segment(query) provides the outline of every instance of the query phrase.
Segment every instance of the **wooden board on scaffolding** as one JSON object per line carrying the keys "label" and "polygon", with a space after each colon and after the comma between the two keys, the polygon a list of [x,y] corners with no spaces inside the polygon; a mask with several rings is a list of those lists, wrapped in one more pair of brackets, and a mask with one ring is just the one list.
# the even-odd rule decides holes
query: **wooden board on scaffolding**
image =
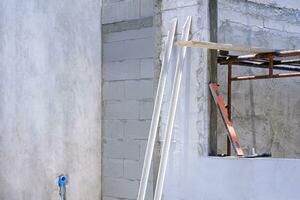
{"label": "wooden board on scaffolding", "polygon": [[277,51],[273,49],[258,48],[254,47],[247,47],[235,46],[231,44],[226,44],[209,42],[199,41],[179,41],[175,43],[177,44],[175,45],[180,46],[190,47],[199,48],[204,48],[217,50],[230,51],[244,52],[251,53],[256,53],[254,54],[261,53],[273,53]]}

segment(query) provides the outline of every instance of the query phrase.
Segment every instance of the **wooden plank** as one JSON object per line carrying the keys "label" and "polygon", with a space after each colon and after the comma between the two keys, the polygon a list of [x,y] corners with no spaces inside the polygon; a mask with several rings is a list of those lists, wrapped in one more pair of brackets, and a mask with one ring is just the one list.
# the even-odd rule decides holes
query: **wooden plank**
{"label": "wooden plank", "polygon": [[190,47],[199,48],[203,48],[219,50],[228,51],[246,52],[251,53],[273,53],[277,51],[273,49],[258,48],[252,47],[247,47],[235,46],[231,44],[225,44],[209,42],[199,41],[179,41],[175,43],[177,44],[175,45],[180,46]]}

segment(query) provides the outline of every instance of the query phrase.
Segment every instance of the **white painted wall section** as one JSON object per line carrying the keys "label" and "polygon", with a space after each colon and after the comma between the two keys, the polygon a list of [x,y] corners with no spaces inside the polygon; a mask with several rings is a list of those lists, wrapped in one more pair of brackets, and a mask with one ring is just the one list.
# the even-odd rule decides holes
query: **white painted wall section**
{"label": "white painted wall section", "polygon": [[70,177],[67,187],[67,199],[74,200],[80,200],[84,199],[93,200],[101,198],[101,78],[101,44],[100,1],[96,0],[49,0],[45,1],[35,0],[0,0],[0,7],[0,200],[59,199],[57,179],[60,174],[66,174]]}
{"label": "white painted wall section", "polygon": [[[300,199],[300,192],[299,188],[300,176],[300,160],[286,159],[259,159],[246,159],[201,157],[203,158],[198,158],[200,162],[196,162],[194,167],[198,169],[198,173],[193,174],[189,173],[186,174],[190,183],[195,183],[190,185],[182,192],[190,195],[188,197],[181,195],[175,198],[178,199],[216,200],[269,200],[273,199],[280,200],[296,200]],[[176,192],[175,190],[168,193]]]}

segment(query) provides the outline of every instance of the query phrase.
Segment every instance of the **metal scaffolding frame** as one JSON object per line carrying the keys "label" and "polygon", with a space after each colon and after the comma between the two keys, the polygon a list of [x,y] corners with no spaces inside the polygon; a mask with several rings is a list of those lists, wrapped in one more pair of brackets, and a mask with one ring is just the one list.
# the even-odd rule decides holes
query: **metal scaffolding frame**
{"label": "metal scaffolding frame", "polygon": [[[228,115],[228,118],[231,122],[232,88],[232,82],[235,81],[253,80],[264,79],[285,78],[292,77],[300,77],[300,50],[291,50],[289,51],[276,51],[264,53],[260,53],[249,55],[245,55],[237,56],[229,55],[229,52],[222,52],[222,54],[218,56],[218,64],[223,65],[227,65],[227,105],[226,107]],[[268,69],[268,74],[263,74],[244,76],[233,76],[233,65],[243,66],[247,67]],[[229,131],[227,143],[227,155],[231,155],[231,145],[236,150],[238,149],[231,139]],[[288,73],[274,73],[274,70],[281,70],[288,71]]]}
{"label": "metal scaffolding frame", "polygon": [[[219,92],[219,87],[217,83],[210,83],[209,87],[214,100],[217,105],[228,133],[227,142],[227,156],[231,156],[231,147],[233,148],[237,156],[246,157],[243,152],[238,136],[233,127],[231,115],[232,99],[232,82],[238,81],[281,78],[296,77],[300,77],[300,50],[286,50],[282,51],[271,49],[260,48],[244,47],[235,46],[231,44],[224,44],[199,41],[180,41],[175,44],[181,46],[197,48],[204,48],[218,50],[219,54],[217,60],[219,65],[223,66],[227,66],[227,104],[226,106]],[[255,68],[265,69],[269,70],[267,74],[262,74],[243,76],[233,76],[233,65]],[[253,53],[248,55],[230,55],[229,51],[248,53]],[[285,71],[285,73],[274,73],[274,70]],[[260,156],[268,156],[271,154],[264,154]]]}

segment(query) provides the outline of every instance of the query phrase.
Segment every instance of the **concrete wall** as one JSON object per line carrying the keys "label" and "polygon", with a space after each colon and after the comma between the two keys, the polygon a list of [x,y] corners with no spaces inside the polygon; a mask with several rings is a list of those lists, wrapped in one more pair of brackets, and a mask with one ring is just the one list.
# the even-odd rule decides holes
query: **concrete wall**
{"label": "concrete wall", "polygon": [[[233,119],[235,127],[240,137],[243,146],[246,152],[251,152],[252,147],[255,147],[259,153],[268,152],[272,152],[273,156],[277,157],[300,158],[300,152],[299,148],[300,140],[299,130],[300,126],[300,98],[299,94],[300,78],[290,78],[286,79],[246,81],[233,83],[233,95],[232,99],[233,109]],[[254,3],[250,1],[226,0],[224,1],[219,1],[219,23],[218,38],[219,42],[248,46],[254,46],[279,49],[295,49],[300,48],[300,12],[299,8],[300,4],[298,1],[293,1],[294,9],[277,7],[283,4],[290,5],[285,1],[277,1],[277,4],[270,4]],[[225,136],[226,132],[223,127],[223,123],[219,120],[218,127],[219,136],[218,140],[219,152],[225,153]],[[267,70],[255,70],[244,68],[234,67],[234,74],[265,74]],[[218,67],[219,82],[224,90],[226,87],[226,81],[227,71],[225,67]]]}
{"label": "concrete wall", "polygon": [[[208,1],[189,0],[185,1],[173,0],[155,1],[154,7],[157,9],[154,18],[155,35],[148,20],[152,20],[152,1],[133,0],[113,1],[104,1],[103,16],[104,31],[103,98],[104,111],[103,116],[103,146],[103,199],[110,200],[136,198],[152,109],[153,83],[155,88],[160,67],[160,57],[170,21],[175,17],[179,18],[178,35],[180,32],[187,15],[193,15],[192,30],[192,39],[209,40],[210,34],[209,30]],[[164,199],[193,199],[197,197],[201,199],[203,194],[198,192],[194,185],[197,185],[202,174],[198,171],[203,161],[201,157],[209,154],[209,95],[208,91],[209,73],[207,66],[207,51],[199,49],[188,50],[178,110],[171,151],[164,195]],[[227,1],[219,1],[219,41],[237,44],[273,47],[271,42],[267,42],[266,38],[279,39],[276,48],[294,47],[297,41],[294,33],[297,20],[298,12],[289,8],[290,4],[280,1]],[[167,85],[160,130],[162,134],[165,127],[171,87],[171,77]],[[299,126],[297,119],[297,106],[293,106],[287,119],[291,121],[293,129]],[[219,151],[223,151],[225,147],[223,141],[225,133],[220,122]],[[242,131],[242,126],[251,131],[254,123],[258,130],[265,130],[253,122],[251,123],[238,125],[238,131]],[[246,137],[242,137],[242,142],[249,150],[252,146],[252,137],[251,133]],[[292,106],[296,102],[295,87],[288,83],[292,96],[289,100]],[[170,75],[174,74],[176,51],[174,49]],[[249,100],[249,93],[240,85],[239,90],[245,98]],[[273,153],[277,156],[281,156],[276,146],[278,142],[271,146]],[[279,20],[282,27],[277,30],[273,30],[273,26],[277,26]],[[258,20],[262,20],[262,30],[257,27]],[[268,108],[266,100],[262,99],[268,112],[274,106]],[[289,7],[286,9],[276,9],[275,5]],[[223,76],[219,76],[220,84],[224,83]],[[277,119],[275,125],[283,127]],[[245,110],[248,118],[252,112]],[[155,70],[152,68],[154,55]],[[263,144],[265,140],[255,139]],[[226,73],[221,68],[219,74]],[[284,39],[285,34],[289,36],[288,40]],[[259,152],[264,150],[257,145]],[[240,106],[247,105],[244,100]],[[265,117],[259,122],[264,124]],[[256,15],[265,15],[260,19]],[[233,32],[237,27],[240,32]],[[151,48],[155,42],[155,50]],[[296,145],[292,145],[295,153]],[[278,38],[274,33],[281,34]],[[261,112],[261,107],[255,108]],[[282,95],[278,89],[277,94]],[[257,99],[257,104],[262,100]],[[247,38],[247,44],[243,40]],[[282,101],[275,105],[281,105]],[[153,81],[153,70],[155,75]],[[235,121],[238,116],[234,116]],[[160,134],[160,139],[164,138]]]}
{"label": "concrete wall", "polygon": [[[188,49],[184,69],[178,105],[173,133],[173,138],[170,151],[164,190],[164,195],[163,199],[170,199],[174,200],[181,199],[199,199],[197,194],[189,192],[192,185],[198,182],[192,178],[198,174],[198,170],[196,166],[200,165],[200,157],[208,155],[209,112],[208,107],[209,102],[208,86],[208,81],[207,52],[202,49]],[[161,53],[165,47],[163,45],[166,38],[167,30],[172,19],[178,17],[178,25],[177,34],[181,34],[182,28],[188,16],[192,16],[191,38],[199,40],[209,40],[209,32],[208,5],[208,1],[187,1],[173,0],[171,1],[162,1],[161,8],[161,14],[162,22],[160,32],[163,39],[159,40],[162,44]],[[171,61],[168,81],[164,100],[160,131],[160,140],[163,140],[163,134],[166,127],[166,123],[168,114],[169,103],[171,92],[172,76],[174,76],[175,64],[178,49],[174,49]]]}
{"label": "concrete wall", "polygon": [[[138,191],[139,184],[150,124],[153,106],[153,29],[150,27],[137,30],[131,30],[104,34],[103,43],[103,116],[103,200],[122,199],[136,199]],[[149,187],[149,195],[151,195],[152,185],[151,187],[152,180]]]}
{"label": "concrete wall", "polygon": [[87,199],[91,200],[100,199],[101,185],[101,149],[100,134],[101,53],[100,1],[96,0],[87,1],[83,0],[53,0],[49,1],[29,0],[25,1],[13,0],[1,0],[0,5],[0,127],[1,131],[0,142],[0,199],[7,200],[58,199],[57,177],[63,173],[69,175],[69,183],[67,189],[67,198],[73,200]]}
{"label": "concrete wall", "polygon": [[103,6],[102,23],[105,24],[109,24],[117,22],[125,21],[129,21],[153,16],[153,0],[103,0]]}
{"label": "concrete wall", "polygon": [[[201,156],[207,156],[209,149],[208,135],[209,131],[209,95],[207,90],[209,79],[209,70],[207,66],[208,59],[206,50],[194,49],[187,51],[187,55],[180,96],[170,153],[164,191],[164,199],[224,199],[269,199],[274,197],[284,199],[296,199],[300,197],[296,188],[285,187],[273,193],[272,189],[280,187],[280,181],[293,185],[298,180],[297,161],[273,160],[268,160],[266,164],[260,160],[241,160],[224,162],[212,161],[212,165]],[[246,151],[252,149],[254,139],[259,153],[271,150],[275,157],[299,157],[297,145],[299,141],[297,134],[299,123],[299,80],[295,78],[287,80],[263,81],[255,83],[234,83],[233,106],[233,120]],[[244,45],[272,48],[296,48],[298,43],[298,10],[278,8],[272,3],[260,4],[250,1],[227,0],[219,2],[219,32],[218,36],[219,42],[223,42]],[[181,34],[181,29],[185,20],[188,15],[193,16],[191,36],[192,39],[208,41],[210,37],[208,1],[185,1],[168,0],[157,3],[161,10],[161,27],[160,31],[161,39],[156,40],[163,45],[169,24],[174,17],[178,17],[179,23],[177,33]],[[164,132],[168,109],[171,86],[171,77],[168,84],[164,102],[160,133]],[[219,135],[219,152],[225,153],[225,132],[219,119],[218,127]],[[297,178],[290,179],[291,174],[281,173],[275,170],[284,165],[288,166],[292,164],[290,169]],[[226,74],[223,68],[219,68],[219,84],[224,85]],[[176,48],[173,53],[170,74],[174,75]],[[239,73],[253,73],[253,70],[238,70]],[[271,173],[260,179],[262,171]],[[226,178],[232,180],[228,186],[224,186]],[[233,188],[238,191],[235,197],[228,195],[234,193]],[[161,50],[165,47],[157,45],[157,49]],[[240,186],[239,179],[244,179]],[[247,177],[245,172],[252,174]],[[160,60],[160,56],[154,59]],[[160,24],[159,20],[155,23]],[[274,168],[270,167],[274,164]]]}
{"label": "concrete wall", "polygon": [[[198,171],[190,181],[191,182],[197,181],[197,183],[188,185],[190,186],[186,192],[191,194],[194,197],[189,199],[208,200],[236,200],[240,199],[247,200],[263,200],[267,199],[286,200],[296,200],[300,198],[300,194],[298,184],[300,180],[300,173],[299,169],[300,165],[300,160],[280,159],[239,159],[202,157],[195,167],[197,167]],[[187,199],[183,197],[177,199]],[[169,191],[173,193],[177,191]]]}
{"label": "concrete wall", "polygon": [[248,0],[248,2],[253,2],[259,4],[275,7],[280,8],[285,8],[298,9],[299,11],[300,6],[299,2],[296,0]]}
{"label": "concrete wall", "polygon": [[[132,199],[136,199],[138,191],[150,123],[153,106],[154,87],[153,83],[154,69],[153,64],[154,42],[153,38],[154,32],[152,27],[153,23],[153,0],[123,0],[119,1],[111,0],[103,0],[102,22],[103,26],[103,86],[103,112],[102,116],[103,128],[103,155],[102,164],[103,168],[102,187],[103,191],[102,200]],[[147,199],[151,199],[153,186],[152,183],[152,175],[150,174],[149,188],[147,194]]]}

